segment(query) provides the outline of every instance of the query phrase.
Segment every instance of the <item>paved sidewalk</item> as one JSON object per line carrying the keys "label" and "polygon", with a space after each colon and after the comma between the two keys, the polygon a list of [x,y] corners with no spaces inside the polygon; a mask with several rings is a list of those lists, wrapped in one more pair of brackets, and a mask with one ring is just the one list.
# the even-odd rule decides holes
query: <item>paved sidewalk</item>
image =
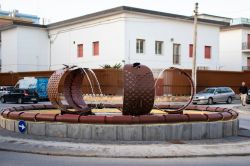
{"label": "paved sidewalk", "polygon": [[94,142],[83,142],[82,140],[70,139],[63,139],[43,137],[24,135],[20,135],[19,133],[15,133],[0,129],[0,151],[10,151],[26,153],[31,153],[49,155],[58,155],[86,157],[112,157],[116,158],[120,157],[133,158],[160,158],[187,157],[193,157],[216,156],[239,156],[250,155],[250,137],[232,137],[224,139],[210,140],[184,141],[160,142]]}

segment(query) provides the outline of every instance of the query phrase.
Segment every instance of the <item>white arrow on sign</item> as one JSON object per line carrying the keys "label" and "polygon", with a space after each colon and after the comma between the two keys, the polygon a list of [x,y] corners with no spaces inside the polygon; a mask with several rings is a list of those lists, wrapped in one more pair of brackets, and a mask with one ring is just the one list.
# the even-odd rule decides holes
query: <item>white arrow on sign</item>
{"label": "white arrow on sign", "polygon": [[22,130],[26,129],[25,128],[24,124],[18,126],[21,127]]}

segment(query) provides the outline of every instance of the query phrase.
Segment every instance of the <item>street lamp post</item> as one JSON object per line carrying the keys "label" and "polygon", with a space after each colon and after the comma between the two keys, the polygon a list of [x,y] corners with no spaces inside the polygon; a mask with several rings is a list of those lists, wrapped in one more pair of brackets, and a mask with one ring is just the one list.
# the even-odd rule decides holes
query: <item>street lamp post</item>
{"label": "street lamp post", "polygon": [[194,27],[193,42],[193,55],[192,53],[193,58],[192,71],[192,77],[194,84],[194,92],[196,95],[197,83],[197,69],[196,58],[197,42],[197,28],[198,12],[198,3],[195,3],[194,18]]}

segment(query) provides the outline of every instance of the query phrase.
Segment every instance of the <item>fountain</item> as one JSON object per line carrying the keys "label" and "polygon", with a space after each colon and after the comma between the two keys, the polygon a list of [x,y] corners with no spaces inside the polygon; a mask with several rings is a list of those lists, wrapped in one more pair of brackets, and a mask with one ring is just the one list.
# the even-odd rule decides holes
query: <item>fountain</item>
{"label": "fountain", "polygon": [[[95,94],[93,88],[92,82],[89,77],[89,71],[93,76],[98,86],[99,92],[103,97],[99,82],[94,72],[90,69],[84,69],[74,66],[61,69],[54,72],[49,79],[48,90],[48,95],[52,105],[33,105],[8,108],[4,109],[0,118],[0,126],[8,130],[17,131],[18,122],[22,120],[26,122],[28,127],[27,134],[85,139],[90,140],[121,141],[151,141],[184,140],[218,138],[237,135],[238,127],[238,113],[231,109],[216,107],[190,105],[194,92],[192,79],[187,73],[180,69],[176,68],[170,68],[176,70],[182,75],[186,77],[190,83],[191,87],[191,96],[186,105],[154,104],[155,98],[155,83],[152,72],[148,67],[139,63],[134,64],[125,65],[123,70],[124,84],[123,104],[105,104],[105,109],[102,103],[88,104],[84,101],[83,96],[82,82],[85,76],[90,84],[93,96]],[[121,114],[105,114],[106,108],[115,108],[121,110]],[[161,110],[162,114],[156,114],[152,113],[152,109]],[[99,110],[103,109],[102,113],[93,110],[98,108]],[[67,104],[63,104],[64,99]]]}

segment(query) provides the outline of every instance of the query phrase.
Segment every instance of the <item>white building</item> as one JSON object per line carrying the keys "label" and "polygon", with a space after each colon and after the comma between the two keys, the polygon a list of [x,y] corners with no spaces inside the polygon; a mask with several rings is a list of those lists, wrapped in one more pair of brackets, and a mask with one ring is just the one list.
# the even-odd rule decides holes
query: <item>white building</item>
{"label": "white building", "polygon": [[[83,67],[98,68],[102,65],[106,64],[113,65],[117,63],[130,63],[139,62],[146,65],[155,70],[159,70],[173,66],[190,69],[192,65],[193,19],[192,17],[172,14],[123,6],[71,19],[51,24],[46,27],[23,24],[18,25],[14,24],[0,29],[2,36],[2,47],[1,51],[2,57],[2,72],[14,71],[52,70],[62,68],[62,64],[75,65]],[[197,62],[199,67],[203,69],[215,70],[220,68],[219,59],[219,47],[220,27],[229,24],[221,21],[205,19],[199,19],[198,28]]]}
{"label": "white building", "polygon": [[2,41],[1,47],[2,61],[2,72],[8,72],[13,71],[11,72],[22,71],[32,71],[47,70],[48,68],[49,40],[48,42],[47,32],[45,28],[41,26],[31,25],[26,26],[26,24],[22,25],[6,27],[6,30],[2,31],[1,35]]}
{"label": "white building", "polygon": [[220,69],[222,70],[235,71],[250,70],[250,19],[247,23],[245,19],[239,19],[235,20],[236,19],[232,20],[231,26],[229,26],[221,28],[220,37]]}

